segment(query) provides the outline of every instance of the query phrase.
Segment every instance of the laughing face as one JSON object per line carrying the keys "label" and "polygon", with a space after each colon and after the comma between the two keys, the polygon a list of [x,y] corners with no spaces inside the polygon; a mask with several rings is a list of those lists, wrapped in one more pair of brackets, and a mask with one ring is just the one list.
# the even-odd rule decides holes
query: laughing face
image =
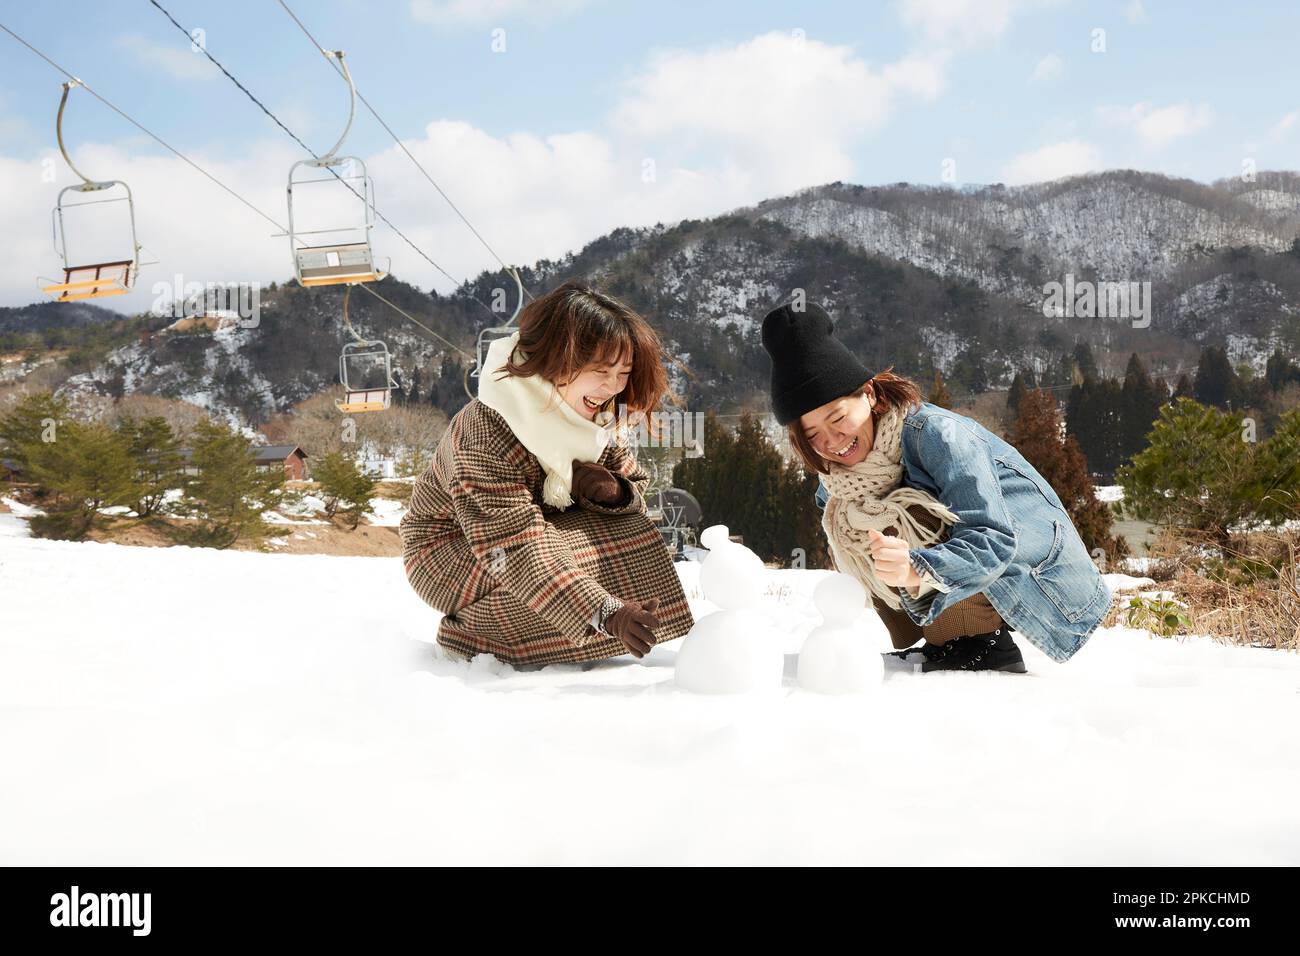
{"label": "laughing face", "polygon": [[600,408],[618,396],[625,389],[633,367],[630,355],[625,355],[616,360],[599,360],[587,364],[567,383],[556,383],[556,389],[567,404],[585,418],[593,421]]}
{"label": "laughing face", "polygon": [[828,461],[847,466],[862,462],[874,445],[874,424],[871,412],[875,399],[873,387],[868,385],[865,392],[840,398],[801,415],[800,423],[814,451]]}

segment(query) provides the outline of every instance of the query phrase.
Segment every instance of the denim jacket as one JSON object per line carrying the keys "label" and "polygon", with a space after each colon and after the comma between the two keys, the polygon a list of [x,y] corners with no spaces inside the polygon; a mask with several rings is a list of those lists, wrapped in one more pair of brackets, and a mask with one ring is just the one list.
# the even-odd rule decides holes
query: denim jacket
{"label": "denim jacket", "polygon": [[[1009,626],[1059,663],[1070,659],[1097,628],[1110,607],[1111,595],[1056,492],[1015,448],[970,418],[923,402],[906,415],[901,444],[905,484],[926,490],[960,518],[941,543],[909,551],[912,566],[943,585],[914,599],[903,588],[899,591],[905,611],[919,625],[931,624],[944,609],[981,591]],[[824,484],[817,491],[817,504],[823,508],[829,496]]]}

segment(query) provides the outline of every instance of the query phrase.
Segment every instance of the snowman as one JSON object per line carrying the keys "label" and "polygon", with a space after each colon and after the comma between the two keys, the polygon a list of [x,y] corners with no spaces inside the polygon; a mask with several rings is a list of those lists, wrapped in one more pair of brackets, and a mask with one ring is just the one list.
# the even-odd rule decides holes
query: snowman
{"label": "snowman", "polygon": [[821,581],[813,591],[813,601],[824,622],[809,633],[800,651],[797,674],[799,686],[806,690],[827,694],[841,694],[859,692],[879,685],[883,678],[882,655],[860,625],[859,619],[866,603],[866,590],[856,578],[836,572]]}
{"label": "snowman", "polygon": [[781,688],[785,659],[776,635],[761,613],[755,609],[761,600],[764,566],[752,550],[730,541],[728,527],[715,524],[701,533],[701,543],[710,550],[700,569],[699,582],[705,597],[721,609],[700,617],[684,639],[676,658],[675,683],[686,690],[709,694],[733,694]]}

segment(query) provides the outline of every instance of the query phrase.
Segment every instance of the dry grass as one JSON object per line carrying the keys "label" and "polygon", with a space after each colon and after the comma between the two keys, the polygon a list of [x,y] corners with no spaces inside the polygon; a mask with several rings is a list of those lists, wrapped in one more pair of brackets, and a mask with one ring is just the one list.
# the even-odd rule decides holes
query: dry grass
{"label": "dry grass", "polygon": [[[1300,537],[1295,532],[1266,532],[1240,536],[1226,561],[1221,556],[1208,556],[1194,542],[1163,535],[1156,542],[1148,575],[1186,607],[1191,624],[1185,633],[1207,635],[1228,644],[1300,651],[1300,575],[1297,571]],[[1120,595],[1104,623],[1108,625],[1125,624],[1129,595]]]}

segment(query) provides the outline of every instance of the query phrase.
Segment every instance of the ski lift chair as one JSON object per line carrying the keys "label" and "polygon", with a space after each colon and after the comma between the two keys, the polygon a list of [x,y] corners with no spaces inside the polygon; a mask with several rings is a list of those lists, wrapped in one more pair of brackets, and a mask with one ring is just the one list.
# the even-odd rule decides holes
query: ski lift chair
{"label": "ski lift chair", "polygon": [[[391,375],[391,357],[385,343],[379,340],[359,340],[345,344],[340,355],[340,381],[345,391],[345,397],[335,403],[340,412],[347,414],[363,412],[382,411],[390,407],[392,390],[397,386]],[[369,387],[357,381],[355,376],[349,376],[348,368],[349,362],[356,363],[360,362],[382,364],[385,385],[377,387]]]}
{"label": "ski lift chair", "polygon": [[[75,79],[61,85],[63,90],[56,121],[56,134],[60,151],[69,168],[82,180],[82,184],[67,186],[59,192],[52,214],[52,229],[55,250],[62,263],[62,281],[38,276],[42,291],[63,302],[125,294],[133,289],[141,265],[140,256],[142,248],[137,240],[133,196],[127,184],[119,180],[94,181],[82,174],[71,161],[65,147],[62,129],[63,118],[70,91],[82,83]],[[125,202],[127,208],[130,234],[129,245],[123,240],[122,251],[129,252],[129,257],[104,262],[80,263],[69,259],[65,217],[65,212],[73,208]],[[76,202],[72,194],[104,193],[105,197]],[[107,195],[117,187],[121,187],[121,195]]]}
{"label": "ski lift chair", "polygon": [[[339,377],[345,393],[344,398],[336,400],[336,408],[343,414],[382,411],[391,406],[391,391],[397,387],[392,374],[391,354],[383,340],[368,340],[359,335],[350,322],[348,307],[351,289],[350,284],[344,293],[343,306],[343,325],[353,337],[353,341],[345,343],[341,351],[339,361]],[[349,365],[382,369],[382,385],[374,386],[369,377],[361,379],[349,372]]]}
{"label": "ski lift chair", "polygon": [[505,325],[485,328],[479,332],[476,341],[476,351],[475,364],[469,373],[469,377],[477,379],[483,373],[488,350],[495,341],[509,336],[518,331],[517,320],[522,308],[524,295],[523,284],[517,268],[508,267],[507,271],[514,279],[517,285],[518,297],[515,311]]}
{"label": "ski lift chair", "polygon": [[[336,155],[349,133],[355,113],[356,91],[342,51],[322,51],[326,57],[336,60],[349,89],[350,109],[346,127],[336,144],[322,157],[295,162],[289,172],[287,191],[288,213],[288,233],[295,277],[302,286],[311,287],[379,281],[388,274],[388,261],[382,269],[377,266],[370,238],[374,223],[373,184],[360,157]],[[363,204],[362,220],[341,226],[303,231],[295,228],[295,188],[299,190],[297,202],[302,203],[301,186],[329,182],[347,189]],[[314,178],[310,177],[311,170],[323,170],[330,175]],[[333,241],[321,242],[304,237],[332,237]],[[340,173],[337,167],[346,167],[347,171]]]}
{"label": "ski lift chair", "polygon": [[702,521],[702,510],[696,498],[687,491],[677,488],[668,488],[660,490],[656,497],[656,525],[669,550],[676,555],[682,554],[686,545],[690,542],[690,529]]}

